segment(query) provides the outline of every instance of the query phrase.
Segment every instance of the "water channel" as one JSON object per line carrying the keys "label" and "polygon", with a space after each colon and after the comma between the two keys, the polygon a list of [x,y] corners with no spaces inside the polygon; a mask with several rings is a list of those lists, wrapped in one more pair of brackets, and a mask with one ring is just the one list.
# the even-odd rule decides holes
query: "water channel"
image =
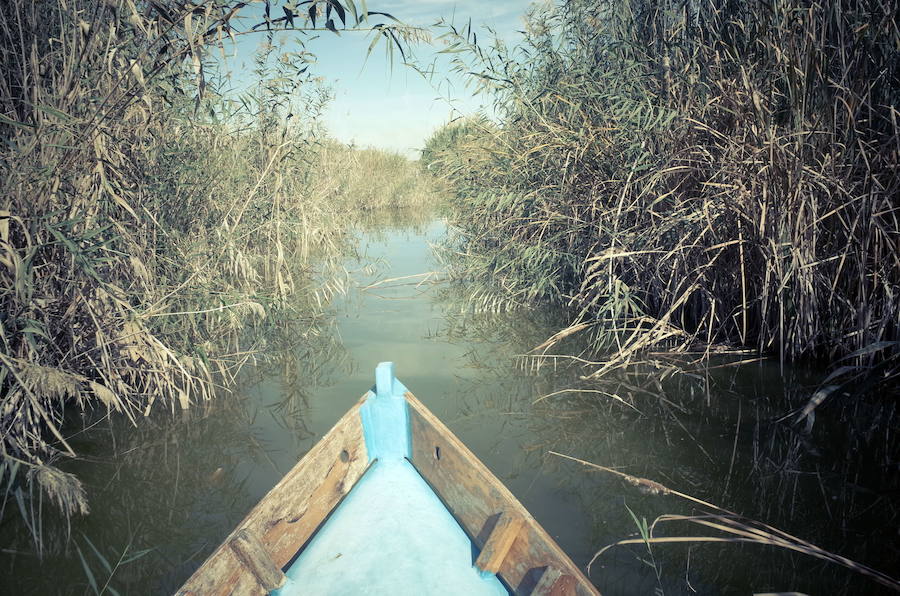
{"label": "water channel", "polygon": [[[87,485],[92,514],[72,521],[68,547],[65,528],[49,512],[43,517],[44,559],[28,552],[21,528],[3,527],[0,560],[0,594],[172,593],[250,509],[371,385],[378,361],[394,360],[399,378],[487,464],[579,565],[586,565],[601,547],[637,535],[636,521],[666,513],[692,514],[700,509],[680,499],[635,487],[619,478],[549,452],[564,454],[663,484],[781,528],[834,551],[886,570],[898,559],[896,524],[879,516],[886,495],[872,489],[866,470],[849,483],[841,471],[852,464],[841,450],[853,449],[836,429],[840,421],[820,420],[812,434],[773,421],[802,401],[821,376],[817,371],[784,370],[775,362],[763,362],[678,373],[653,362],[588,391],[572,392],[585,370],[568,358],[536,370],[519,356],[545,340],[562,324],[555,312],[540,308],[503,313],[475,312],[462,287],[443,282],[443,266],[430,248],[448,232],[443,219],[398,216],[357,230],[359,253],[345,264],[353,272],[351,288],[333,302],[334,326],[298,339],[294,349],[265,366],[247,370],[235,394],[181,413],[150,416],[135,428],[122,421],[97,425],[69,439],[84,459],[71,467]],[[764,592],[875,593],[885,589],[865,577],[808,556],[758,544],[677,543],[669,545],[625,545],[610,549],[593,563],[590,576],[604,594],[747,594]],[[669,535],[711,535],[708,528],[689,527],[670,531]],[[580,347],[571,342],[558,348],[578,355]]]}

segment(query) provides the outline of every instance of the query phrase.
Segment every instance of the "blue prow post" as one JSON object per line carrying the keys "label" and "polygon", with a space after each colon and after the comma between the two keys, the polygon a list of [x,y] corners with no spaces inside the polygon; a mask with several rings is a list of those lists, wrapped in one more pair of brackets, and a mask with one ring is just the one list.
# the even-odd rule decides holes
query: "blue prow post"
{"label": "blue prow post", "polygon": [[394,375],[394,362],[381,362],[375,370],[376,382],[375,386],[368,396],[360,411],[365,442],[369,460],[386,460],[407,458],[411,457],[411,433],[406,399],[404,395],[408,390]]}

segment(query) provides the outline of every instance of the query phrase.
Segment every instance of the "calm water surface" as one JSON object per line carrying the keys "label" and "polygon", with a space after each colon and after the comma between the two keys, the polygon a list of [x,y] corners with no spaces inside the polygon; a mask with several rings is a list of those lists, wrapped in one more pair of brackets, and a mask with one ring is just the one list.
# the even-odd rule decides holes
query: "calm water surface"
{"label": "calm water surface", "polygon": [[[85,479],[92,515],[71,522],[71,543],[65,548],[65,525],[50,512],[43,514],[44,561],[31,554],[25,530],[8,516],[1,533],[0,593],[94,594],[105,586],[108,593],[171,594],[237,523],[372,384],[375,364],[389,359],[396,363],[398,377],[490,467],[579,565],[586,565],[599,548],[636,534],[635,516],[649,521],[663,513],[696,514],[690,504],[673,497],[646,494],[618,478],[548,453],[553,451],[643,477],[778,526],[828,548],[888,571],[897,557],[896,520],[882,519],[879,505],[891,496],[874,491],[867,474],[877,478],[877,464],[847,483],[848,449],[856,449],[826,420],[817,421],[816,433],[804,433],[774,420],[807,397],[820,376],[814,371],[783,371],[774,363],[758,363],[676,375],[662,362],[589,388],[578,377],[586,372],[566,359],[537,373],[518,357],[543,341],[562,325],[555,313],[539,309],[509,313],[476,313],[461,288],[441,281],[443,268],[429,248],[446,235],[446,223],[428,218],[409,221],[401,216],[359,230],[359,255],[345,263],[352,272],[351,290],[334,301],[335,326],[297,339],[295,348],[276,355],[270,364],[248,369],[236,393],[177,415],[155,414],[135,428],[120,420],[77,432],[70,442],[86,459],[68,467]],[[808,557],[756,545],[722,544],[690,545],[619,546],[606,552],[591,567],[591,577],[605,594],[750,594],[756,592],[877,593],[881,588],[867,579]],[[573,341],[553,349],[555,353],[579,354],[581,346]],[[708,535],[696,527],[669,533]],[[573,387],[589,390],[541,397]],[[626,407],[610,393],[635,405]]]}

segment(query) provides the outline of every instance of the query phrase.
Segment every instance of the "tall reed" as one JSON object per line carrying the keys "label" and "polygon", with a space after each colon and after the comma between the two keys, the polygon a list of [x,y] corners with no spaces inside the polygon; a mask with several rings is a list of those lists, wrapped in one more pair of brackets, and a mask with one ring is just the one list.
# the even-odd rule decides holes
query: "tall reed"
{"label": "tall reed", "polygon": [[[350,213],[402,208],[424,208],[437,203],[437,190],[434,186],[434,179],[422,171],[418,164],[401,154],[387,150],[371,148],[357,148],[331,140],[323,143],[318,153],[317,168],[323,174],[316,178],[328,187],[319,190],[338,201],[337,208]],[[332,173],[341,171],[345,174],[338,176]]]}
{"label": "tall reed", "polygon": [[[193,4],[167,0],[145,3],[128,0],[13,0],[0,4],[0,188],[0,512],[19,510],[40,546],[40,504],[47,499],[67,513],[86,513],[89,507],[80,480],[53,465],[61,457],[75,456],[61,429],[66,412],[99,409],[137,419],[154,408],[185,409],[212,397],[260,347],[260,328],[300,318],[314,332],[313,315],[336,286],[314,276],[314,259],[335,253],[343,241],[334,223],[338,214],[316,180],[316,120],[329,96],[307,71],[311,54],[275,55],[274,36],[277,29],[304,29],[348,27],[367,29],[392,44],[405,33],[395,25],[371,24],[368,13],[349,9],[335,0],[315,2],[296,20],[273,16],[267,1],[261,23],[237,23],[246,3],[214,0]],[[264,43],[256,65],[257,87],[239,98],[228,96],[210,53],[243,34],[256,34]]]}
{"label": "tall reed", "polygon": [[528,17],[524,43],[511,51],[502,44],[477,45],[469,29],[446,35],[460,71],[472,72],[482,89],[493,94],[499,123],[468,127],[447,149],[426,152],[427,163],[453,183],[469,271],[520,304],[537,297],[569,303],[577,323],[616,332],[597,334],[600,347],[615,349],[594,375],[624,364],[647,346],[741,345],[786,359],[819,359],[836,364],[832,386],[845,392],[862,376],[895,388],[900,370],[900,214],[898,210],[900,140],[897,105],[900,94],[900,37],[889,1],[737,3],[731,2],[594,2],[566,0],[550,6],[536,5]]}

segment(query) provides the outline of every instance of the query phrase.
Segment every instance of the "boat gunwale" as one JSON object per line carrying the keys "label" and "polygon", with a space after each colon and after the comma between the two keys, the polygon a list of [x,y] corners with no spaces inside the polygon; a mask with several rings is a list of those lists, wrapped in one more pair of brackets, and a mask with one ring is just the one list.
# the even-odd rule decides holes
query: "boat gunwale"
{"label": "boat gunwale", "polygon": [[[564,594],[599,595],[598,591],[533,516],[473,452],[408,389],[402,395],[408,409],[412,451],[407,458],[451,514],[479,552],[485,549],[500,515],[511,516],[521,529],[509,540],[508,551],[525,552],[526,566],[503,553],[497,565],[496,575],[515,594]],[[238,593],[265,594],[269,592],[235,554],[231,542],[243,532],[250,532],[258,538],[275,566],[284,571],[298,557],[357,483],[376,460],[369,458],[361,418],[361,407],[376,392],[368,391],[338,421],[253,508],[175,594],[179,596]],[[290,486],[306,479],[314,482],[311,496],[326,484],[338,464],[346,464],[347,473],[327,491],[327,508],[313,509],[314,517],[305,517],[310,508],[303,502],[304,509],[293,521],[303,519],[304,527],[288,545],[279,543],[278,552],[272,553],[271,531],[286,517],[283,507],[274,505],[276,500],[291,500]],[[467,474],[492,497],[482,506],[466,503],[466,497],[447,490]],[[332,463],[321,483],[319,476],[307,477],[323,465],[322,459],[329,454]],[[428,459],[434,454],[431,446],[436,435],[444,446],[444,457]],[[281,511],[280,520],[259,519],[264,511]],[[436,460],[449,461],[459,457],[461,471],[447,465],[434,464]],[[342,434],[355,441],[353,446],[335,440]],[[352,467],[361,455],[366,459],[363,466]],[[356,458],[343,460],[346,453],[353,453]],[[542,553],[548,560],[537,559]],[[293,548],[288,557],[283,553]]]}
{"label": "boat gunwale", "polygon": [[[359,411],[370,393],[366,392],[303,456],[255,505],[176,592],[176,596],[197,596],[209,594],[232,594],[239,584],[245,594],[268,594],[269,590],[264,588],[243,565],[230,545],[242,532],[251,532],[266,548],[266,553],[276,566],[282,569],[297,557],[371,465],[366,448]],[[304,484],[304,480],[311,488],[298,513],[286,520],[288,526],[295,526],[302,521],[302,525],[292,529],[293,536],[288,535],[288,543],[272,553],[272,542],[280,542],[283,534],[273,538],[271,534],[287,516],[263,515],[266,510],[282,510],[273,503],[292,500],[294,484]],[[309,497],[313,496],[325,485],[335,469],[340,470],[339,464],[343,464],[346,472],[324,496],[327,508],[313,508],[310,517]],[[314,472],[323,466],[319,460],[329,455],[328,460],[332,462],[323,478]],[[233,569],[232,573],[214,573],[218,568]],[[346,433],[353,442],[339,440]],[[365,465],[354,467],[354,463],[361,460]],[[290,551],[286,557],[284,551]]]}
{"label": "boat gunwale", "polygon": [[[514,557],[504,556],[496,573],[515,594],[532,594],[549,593],[599,595],[599,591],[527,509],[481,460],[438,418],[410,391],[404,395],[411,409],[410,422],[412,429],[412,453],[411,462],[464,530],[480,552],[491,539],[501,515],[522,521],[524,527],[516,533],[510,553],[524,550],[531,556],[533,551],[546,553],[554,559],[541,561],[542,565],[531,565],[522,570]],[[441,483],[436,468],[446,469],[455,452],[465,463],[467,469],[474,472],[473,485],[486,487],[485,496],[492,494],[496,506],[483,508],[488,515],[466,510],[472,499],[449,494],[448,488],[459,484],[459,470],[449,469],[450,478]],[[440,457],[436,457],[433,442],[416,430],[417,418],[420,423],[428,426],[444,443]],[[552,569],[558,572],[549,585],[543,585],[553,574]]]}

